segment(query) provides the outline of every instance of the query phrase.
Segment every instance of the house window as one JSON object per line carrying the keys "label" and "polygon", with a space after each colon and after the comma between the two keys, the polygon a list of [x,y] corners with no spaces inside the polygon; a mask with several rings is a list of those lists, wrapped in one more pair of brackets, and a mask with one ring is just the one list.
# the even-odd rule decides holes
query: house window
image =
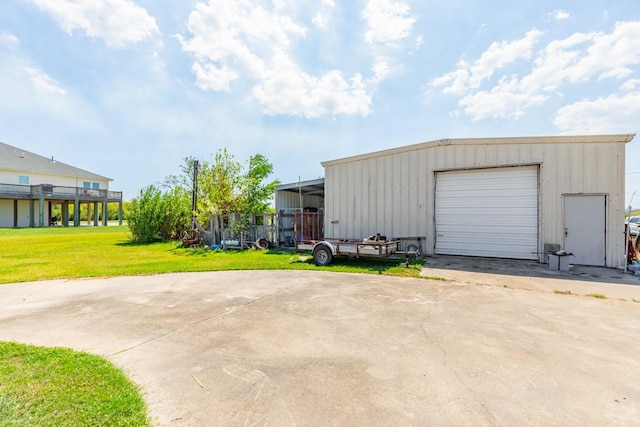
{"label": "house window", "polygon": [[21,184],[29,184],[29,176],[19,175],[18,178],[18,183]]}
{"label": "house window", "polygon": [[91,187],[91,183],[87,181],[83,182],[83,188],[86,189],[90,189]]}
{"label": "house window", "polygon": [[95,182],[93,182],[92,185],[92,189],[97,190],[100,188],[100,187],[99,183]]}

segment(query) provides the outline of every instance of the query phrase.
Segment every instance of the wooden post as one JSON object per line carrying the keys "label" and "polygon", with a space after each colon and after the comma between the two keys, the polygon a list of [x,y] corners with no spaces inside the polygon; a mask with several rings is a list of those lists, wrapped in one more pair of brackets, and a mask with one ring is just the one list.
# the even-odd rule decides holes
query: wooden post
{"label": "wooden post", "polygon": [[98,202],[93,202],[94,210],[94,222],[93,220],[94,226],[98,226],[99,222],[99,206]]}

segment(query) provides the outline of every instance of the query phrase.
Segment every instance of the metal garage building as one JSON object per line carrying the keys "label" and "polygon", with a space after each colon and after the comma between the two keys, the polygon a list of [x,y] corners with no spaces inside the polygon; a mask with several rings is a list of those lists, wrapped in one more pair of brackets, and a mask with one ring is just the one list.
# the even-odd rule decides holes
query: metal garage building
{"label": "metal garage building", "polygon": [[444,139],[321,163],[325,168],[325,238],[362,238],[376,233],[421,245],[426,254],[448,254],[536,260],[544,262],[544,253],[551,248],[561,248],[574,254],[571,263],[615,267],[624,263],[624,215],[625,145],[636,135],[597,135],[506,138]]}

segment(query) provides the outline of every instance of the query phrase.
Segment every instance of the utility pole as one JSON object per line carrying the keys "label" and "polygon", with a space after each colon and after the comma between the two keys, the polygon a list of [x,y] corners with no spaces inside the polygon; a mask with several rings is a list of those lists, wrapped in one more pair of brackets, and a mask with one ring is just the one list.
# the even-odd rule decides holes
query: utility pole
{"label": "utility pole", "polygon": [[195,228],[196,215],[197,205],[197,194],[198,186],[197,182],[198,180],[199,164],[199,160],[194,160],[193,165],[193,179],[192,202],[192,228]]}

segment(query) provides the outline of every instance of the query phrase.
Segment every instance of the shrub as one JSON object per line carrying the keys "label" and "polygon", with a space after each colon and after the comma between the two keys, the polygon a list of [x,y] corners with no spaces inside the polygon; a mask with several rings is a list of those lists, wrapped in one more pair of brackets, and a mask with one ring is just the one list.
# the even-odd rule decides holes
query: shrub
{"label": "shrub", "polygon": [[162,192],[158,187],[151,185],[141,190],[138,196],[131,201],[127,217],[128,225],[132,235],[132,241],[142,243],[164,240],[168,240],[175,236],[191,222],[190,200],[189,193],[176,187],[168,192]]}

